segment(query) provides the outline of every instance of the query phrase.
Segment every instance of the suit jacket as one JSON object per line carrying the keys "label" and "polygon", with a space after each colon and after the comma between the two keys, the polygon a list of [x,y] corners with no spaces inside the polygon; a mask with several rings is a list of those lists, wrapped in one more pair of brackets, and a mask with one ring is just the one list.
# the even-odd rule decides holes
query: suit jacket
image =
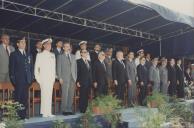
{"label": "suit jacket", "polygon": [[90,66],[89,70],[87,67],[87,66],[82,58],[80,59],[78,59],[77,62],[77,82],[79,82],[81,86],[91,86],[92,84],[92,75],[91,64],[88,60],[88,62]]}
{"label": "suit jacket", "polygon": [[127,75],[126,66],[124,68],[123,64],[120,63],[118,59],[116,59],[113,61],[112,68],[113,80],[117,80],[119,85],[122,85],[126,83],[128,79]]}
{"label": "suit jacket", "polygon": [[54,55],[55,53],[55,58],[59,57],[57,56],[63,54],[63,50],[62,47],[60,52],[56,49],[58,48],[54,48],[53,51]]}
{"label": "suit jacket", "polygon": [[93,69],[93,82],[97,82],[99,86],[100,85],[107,85],[108,84],[107,80],[106,69],[105,63],[104,65],[99,61],[101,60],[98,60],[94,62]]}
{"label": "suit jacket", "polygon": [[96,51],[91,51],[93,52],[90,52],[91,61],[92,65],[96,62],[95,61],[99,60],[98,59],[98,53],[94,52]]}
{"label": "suit jacket", "polygon": [[177,66],[176,67],[176,72],[177,80],[180,82],[178,83],[182,85],[184,82],[184,73],[182,69],[183,68],[181,68]]}
{"label": "suit jacket", "polygon": [[32,56],[29,54],[27,52],[25,56],[23,55],[22,54],[19,50],[15,50],[17,51],[11,53],[10,57],[9,70],[10,79],[13,84],[15,85],[19,84],[18,85],[22,84],[21,85],[25,83],[30,84],[34,78],[33,67],[33,65]]}
{"label": "suit jacket", "polygon": [[150,59],[150,61],[146,60],[145,65],[149,71],[150,67],[151,69],[152,63]]}
{"label": "suit jacket", "polygon": [[57,75],[59,79],[62,78],[65,82],[70,80],[70,79],[72,75],[74,81],[76,82],[77,78],[77,62],[75,58],[75,55],[71,54],[70,55],[70,62],[69,64],[69,60],[67,56],[65,55],[67,54],[62,54],[58,56],[57,61]]}
{"label": "suit jacket", "polygon": [[125,62],[126,64],[126,68],[129,81],[130,80],[134,82],[136,79],[137,72],[136,67],[135,61],[133,61],[135,60],[131,61],[127,59]]}
{"label": "suit jacket", "polygon": [[168,71],[167,67],[162,67],[162,65],[159,69],[160,75],[160,80],[162,84],[166,84],[168,81]]}
{"label": "suit jacket", "polygon": [[106,73],[108,78],[111,79],[112,79],[112,58],[106,57],[104,61],[106,66]]}
{"label": "suit jacket", "polygon": [[176,69],[176,67],[168,66],[168,81],[172,82],[170,83],[172,84],[176,84],[177,82]]}
{"label": "suit jacket", "polygon": [[156,83],[160,83],[160,75],[158,67],[155,67],[152,65],[149,70],[149,80],[152,82]]}
{"label": "suit jacket", "polygon": [[[0,74],[4,74],[9,73],[9,56],[8,56],[6,51],[3,45],[4,44],[0,44]],[[11,53],[15,51],[14,47],[10,46],[9,45],[10,50],[10,54]]]}
{"label": "suit jacket", "polygon": [[146,66],[141,64],[140,63],[137,67],[137,70],[138,82],[141,82],[148,83],[149,78],[148,73],[149,75],[149,72]]}

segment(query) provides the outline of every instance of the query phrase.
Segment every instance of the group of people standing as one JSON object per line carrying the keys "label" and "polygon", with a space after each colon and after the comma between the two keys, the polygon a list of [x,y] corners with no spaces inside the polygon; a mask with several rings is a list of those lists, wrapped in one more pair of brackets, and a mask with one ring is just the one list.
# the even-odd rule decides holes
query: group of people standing
{"label": "group of people standing", "polygon": [[184,73],[181,64],[181,59],[178,59],[175,65],[175,59],[170,59],[168,67],[167,64],[167,59],[163,57],[160,61],[160,67],[158,58],[151,59],[150,53],[144,56],[144,51],[140,50],[136,53],[139,55],[135,58],[134,52],[129,52],[125,57],[122,51],[116,51],[116,55],[113,59],[113,48],[107,48],[104,52],[99,44],[95,44],[93,51],[87,51],[87,41],[81,41],[79,44],[80,48],[75,54],[72,54],[72,47],[70,42],[66,42],[58,41],[56,44],[56,48],[52,50],[52,39],[49,38],[36,43],[36,48],[31,54],[26,52],[26,40],[24,36],[17,39],[16,43],[17,47],[16,51],[12,46],[9,45],[9,37],[6,33],[1,36],[0,53],[0,82],[11,81],[15,88],[14,100],[24,105],[25,109],[18,112],[18,114],[22,119],[26,118],[26,109],[28,105],[28,88],[34,80],[39,83],[41,91],[41,108],[40,112],[43,117],[52,117],[52,94],[54,82],[57,80],[61,84],[62,98],[61,108],[62,114],[67,115],[73,114],[72,107],[76,85],[79,90],[80,96],[79,105],[80,113],[85,113],[88,105],[88,99],[92,89],[94,97],[102,95],[114,94],[119,100],[124,100],[124,94],[127,87],[128,91],[128,97],[129,105],[131,105],[138,102],[141,106],[146,96],[148,87],[150,87],[154,90],[172,96],[176,95],[181,98],[184,97]]}

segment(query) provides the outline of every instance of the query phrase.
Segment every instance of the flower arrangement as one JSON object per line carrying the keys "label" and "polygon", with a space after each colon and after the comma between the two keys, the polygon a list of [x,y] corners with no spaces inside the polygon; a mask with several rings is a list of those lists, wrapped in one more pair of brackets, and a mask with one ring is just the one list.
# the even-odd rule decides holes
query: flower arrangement
{"label": "flower arrangement", "polygon": [[23,110],[24,109],[23,105],[19,104],[18,102],[8,101],[0,104],[0,108],[3,113],[2,118],[2,122],[0,124],[0,128],[23,128],[22,123],[17,113],[19,110]]}

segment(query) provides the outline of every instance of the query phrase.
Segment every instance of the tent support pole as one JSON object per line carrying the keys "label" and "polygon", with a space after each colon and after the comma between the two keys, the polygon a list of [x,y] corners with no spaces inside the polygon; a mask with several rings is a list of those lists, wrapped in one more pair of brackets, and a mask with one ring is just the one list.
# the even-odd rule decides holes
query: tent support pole
{"label": "tent support pole", "polygon": [[159,52],[160,58],[162,56],[162,52],[161,49],[162,51],[161,46],[162,48],[161,39],[159,44],[160,46],[160,51],[159,49],[160,54]]}
{"label": "tent support pole", "polygon": [[31,50],[30,47],[30,33],[29,32],[27,33],[28,37],[28,52],[29,54]]}

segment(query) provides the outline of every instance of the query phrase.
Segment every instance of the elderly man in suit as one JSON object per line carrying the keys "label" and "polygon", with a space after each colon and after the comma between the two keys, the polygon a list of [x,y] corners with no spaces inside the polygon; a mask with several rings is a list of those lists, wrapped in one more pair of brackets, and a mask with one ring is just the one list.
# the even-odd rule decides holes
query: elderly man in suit
{"label": "elderly man in suit", "polygon": [[108,83],[107,79],[106,68],[104,61],[105,57],[105,53],[103,52],[99,52],[98,56],[98,60],[95,61],[93,65],[93,77],[94,87],[98,90],[96,90],[97,95],[106,95],[107,93],[107,87]]}
{"label": "elderly man in suit", "polygon": [[88,105],[88,98],[92,83],[92,77],[91,62],[87,60],[88,55],[88,51],[86,50],[82,50],[80,51],[81,55],[81,59],[78,59],[77,62],[77,85],[80,89],[80,102],[79,106],[80,110],[81,113],[85,113]]}
{"label": "elderly man in suit", "polygon": [[5,34],[4,33],[1,37],[0,52],[0,82],[8,82],[10,81],[9,76],[9,57],[12,52],[16,50],[11,46],[9,45],[10,41],[9,36]]}
{"label": "elderly man in suit", "polygon": [[151,83],[153,87],[154,92],[155,91],[158,91],[159,93],[160,89],[160,77],[159,68],[157,67],[158,63],[158,58],[154,58],[152,61],[152,66],[150,68],[149,70],[148,68],[149,72],[149,80]]}
{"label": "elderly man in suit", "polygon": [[74,55],[72,53],[71,55],[70,48],[71,50],[70,44],[69,42],[65,42],[63,47],[64,51],[64,53],[58,56],[57,61],[57,74],[60,82],[62,86],[62,99],[61,108],[64,115],[68,115],[72,114],[72,106],[74,93],[76,81],[77,79],[77,63]]}
{"label": "elderly man in suit", "polygon": [[126,66],[123,61],[123,52],[121,51],[117,51],[116,55],[116,59],[113,62],[112,68],[113,80],[116,87],[116,95],[118,99],[123,100],[124,100],[124,91],[128,81],[127,71],[126,70]]}
{"label": "elderly man in suit", "polygon": [[10,77],[11,81],[15,88],[15,93],[14,97],[15,101],[19,102],[19,103],[24,105],[24,110],[19,111],[18,114],[22,120],[26,118],[26,112],[28,104],[28,90],[29,86],[34,78],[33,67],[32,56],[25,51],[26,45],[26,41],[24,36],[17,41],[17,45],[18,49],[15,51],[11,53],[10,58],[9,68],[10,73]]}

